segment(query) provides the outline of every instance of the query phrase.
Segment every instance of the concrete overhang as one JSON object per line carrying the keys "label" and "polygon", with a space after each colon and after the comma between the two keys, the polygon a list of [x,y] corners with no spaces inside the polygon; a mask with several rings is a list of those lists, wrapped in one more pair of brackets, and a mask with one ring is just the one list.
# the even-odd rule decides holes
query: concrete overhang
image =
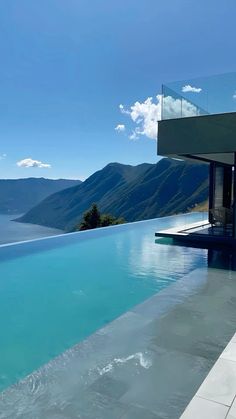
{"label": "concrete overhang", "polygon": [[234,163],[234,152],[236,152],[236,112],[219,114],[207,115],[163,120],[158,122],[158,155],[181,158],[195,158],[204,161],[213,161],[233,165]]}

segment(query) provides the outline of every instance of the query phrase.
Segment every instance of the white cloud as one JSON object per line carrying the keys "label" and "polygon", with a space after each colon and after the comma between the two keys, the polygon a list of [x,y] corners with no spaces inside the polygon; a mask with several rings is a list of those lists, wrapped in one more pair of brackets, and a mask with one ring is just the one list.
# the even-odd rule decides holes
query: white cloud
{"label": "white cloud", "polygon": [[202,88],[195,87],[190,85],[186,85],[182,87],[182,92],[187,92],[200,93],[202,90]]}
{"label": "white cloud", "polygon": [[119,108],[122,114],[129,114],[129,111],[125,110],[124,106],[121,104],[120,103]]}
{"label": "white cloud", "polygon": [[6,158],[7,156],[5,153],[1,155],[0,156],[0,160],[2,160]]}
{"label": "white cloud", "polygon": [[201,113],[200,112],[197,106],[193,105],[192,103],[185,99],[174,99],[174,98],[170,96],[166,96],[163,100],[164,114],[164,118],[167,119],[182,117],[186,117],[197,116]]}
{"label": "white cloud", "polygon": [[182,117],[186,117],[195,116],[199,115],[199,109],[194,105],[186,99],[176,99],[170,96],[165,96],[162,103],[162,95],[156,95],[155,100],[151,97],[148,98],[143,102],[136,101],[131,107],[127,109],[122,105],[118,105],[122,113],[128,115],[135,124],[136,125],[129,136],[129,140],[137,140],[141,136],[145,136],[148,138],[156,140],[158,132],[157,133],[158,126],[157,122],[161,119],[161,108],[163,104],[164,108],[164,118],[167,119]]}
{"label": "white cloud", "polygon": [[125,109],[123,105],[119,106],[122,113],[126,114],[130,116],[133,122],[135,122],[137,126],[129,137],[131,140],[135,140],[141,135],[145,136],[152,139],[157,139],[157,122],[161,117],[161,95],[157,95],[155,100],[151,97],[148,98],[143,102],[136,101],[129,109]]}
{"label": "white cloud", "polygon": [[129,135],[129,139],[134,141],[138,139],[139,137],[137,132],[135,131],[137,130],[133,130],[131,134]]}
{"label": "white cloud", "polygon": [[118,124],[115,128],[116,131],[121,132],[125,131],[125,125],[123,124]]}
{"label": "white cloud", "polygon": [[233,95],[233,99],[236,99],[236,90]]}
{"label": "white cloud", "polygon": [[33,160],[32,158],[28,158],[21,160],[17,162],[17,166],[19,167],[23,167],[30,168],[28,167],[47,168],[51,168],[51,165],[37,160]]}

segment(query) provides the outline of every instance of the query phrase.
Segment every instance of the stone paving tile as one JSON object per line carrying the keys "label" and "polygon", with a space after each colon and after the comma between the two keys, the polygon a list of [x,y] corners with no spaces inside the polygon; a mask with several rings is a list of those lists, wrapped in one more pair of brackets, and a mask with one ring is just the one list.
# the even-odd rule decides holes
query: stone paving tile
{"label": "stone paving tile", "polygon": [[[236,362],[236,334],[234,334],[230,341],[221,354],[217,361],[224,361],[222,362],[216,362],[200,388],[197,394],[203,393],[205,398],[199,397],[196,395],[190,402],[181,418],[193,418],[200,416],[203,418],[208,417],[225,418],[228,411],[227,419],[236,419],[236,402],[234,401],[230,409],[230,400],[235,400],[236,394],[235,392],[235,396],[231,387],[235,388],[234,377],[230,376],[228,370],[231,365],[234,371],[234,366],[230,362]],[[222,402],[226,402],[226,397],[228,397],[231,391],[231,397],[227,402],[228,406],[216,402],[216,398]],[[207,400],[208,397],[213,399],[215,401]],[[224,360],[229,361],[229,363],[225,363]],[[225,399],[222,400],[222,395]]]}
{"label": "stone paving tile", "polygon": [[68,406],[63,409],[63,411],[59,408],[56,406],[51,406],[53,407],[48,407],[44,410],[45,409],[41,409],[40,412],[35,411],[33,412],[28,413],[24,413],[21,415],[17,416],[17,418],[22,419],[90,419],[92,418],[83,413],[83,415],[80,414],[79,410],[75,411],[74,407]]}
{"label": "stone paving tile", "polygon": [[[72,415],[78,414],[78,418],[85,419],[119,419],[126,412],[128,408],[125,404],[121,403],[114,399],[105,395],[100,394],[93,391],[87,391],[80,394],[77,399],[73,399],[70,406],[66,411],[67,415],[66,419],[77,419],[77,417]],[[43,417],[43,419],[52,419],[49,417]]]}
{"label": "stone paving tile", "polygon": [[[232,322],[235,318],[235,305],[232,301],[232,288],[236,290],[236,281],[232,278],[225,275],[224,271],[219,273],[216,269],[208,270],[208,276],[209,282],[202,287],[202,292],[198,292],[197,297],[193,296],[182,305],[177,305],[164,317],[149,323],[150,332],[153,336],[153,341],[156,345],[161,346],[167,349],[172,349],[207,358],[215,362],[218,357],[231,337]],[[227,317],[231,323],[231,328],[224,322],[222,324],[221,311],[222,309]],[[220,323],[224,327],[225,335],[219,332]],[[195,272],[196,277],[199,272]],[[165,330],[169,331],[168,335]]]}
{"label": "stone paving tile", "polygon": [[227,406],[231,405],[234,399],[236,392],[236,362],[230,361],[226,359],[220,358],[218,360],[199,389],[196,395],[215,402],[223,404]]}
{"label": "stone paving tile", "polygon": [[197,290],[201,287],[202,282],[204,282],[206,277],[205,273],[205,269],[197,269],[192,272],[184,276],[184,278],[168,287],[132,309],[131,311],[138,314],[151,318],[152,320],[158,318],[163,315],[167,313],[171,309],[176,306],[186,301],[186,298],[195,294]]}
{"label": "stone paving tile", "polygon": [[[227,335],[224,340],[222,337],[217,338],[219,325],[216,317],[211,321],[210,328],[210,332],[207,333],[208,323],[211,320],[206,321],[206,317],[204,313],[202,314],[192,308],[179,306],[172,310],[169,314],[158,320],[153,320],[150,324],[146,326],[146,335],[148,332],[154,345],[160,346],[169,350],[175,350],[188,353],[192,355],[203,357],[212,360],[214,363],[222,351],[228,341]],[[206,333],[204,333],[204,329],[206,329]],[[168,329],[169,333],[165,333]]]}
{"label": "stone paving tile", "polygon": [[110,339],[112,333],[114,333],[114,331],[119,334],[120,333],[131,333],[136,331],[140,329],[140,325],[145,325],[151,320],[145,318],[137,312],[138,313],[130,311],[129,311],[122,315],[121,316],[97,331],[96,334],[104,336],[108,335]]}
{"label": "stone paving tile", "polygon": [[163,415],[162,417],[154,413],[149,410],[136,406],[131,406],[127,411],[120,419],[163,419]]}
{"label": "stone paving tile", "polygon": [[236,398],[235,398],[233,403],[230,409],[226,418],[227,419],[236,419]]}
{"label": "stone paving tile", "polygon": [[115,399],[118,399],[125,394],[125,393],[128,389],[128,386],[126,382],[120,380],[114,379],[114,378],[107,375],[102,375],[104,376],[99,377],[90,387],[92,390],[98,393],[106,395]]}
{"label": "stone paving tile", "polygon": [[235,333],[232,338],[231,341],[232,343],[236,343],[236,333]]}
{"label": "stone paving tile", "polygon": [[235,343],[231,341],[230,342],[226,347],[220,356],[220,358],[227,359],[231,361],[232,361],[236,362],[236,343]]}
{"label": "stone paving tile", "polygon": [[205,377],[205,371],[210,369],[209,361],[203,358],[193,356],[174,351],[167,351],[162,348],[156,348],[156,351],[147,353],[147,359],[152,365],[147,368],[137,367],[134,362],[127,363],[125,366],[120,366],[112,372],[114,378],[127,380],[128,390],[120,399],[121,402],[130,405],[139,405],[154,412],[162,418],[177,418],[182,413],[188,402],[197,390],[202,381]]}
{"label": "stone paving tile", "polygon": [[190,403],[185,411],[181,417],[181,419],[225,419],[228,411],[228,407],[205,399],[198,397],[195,396]]}

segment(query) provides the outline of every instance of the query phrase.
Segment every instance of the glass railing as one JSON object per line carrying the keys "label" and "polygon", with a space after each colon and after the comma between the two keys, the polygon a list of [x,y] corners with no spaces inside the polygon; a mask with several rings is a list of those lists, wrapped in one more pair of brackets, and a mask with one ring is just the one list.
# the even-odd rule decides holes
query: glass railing
{"label": "glass railing", "polygon": [[211,114],[236,112],[236,73],[228,73],[226,74],[216,75],[214,76],[168,83],[162,86],[162,119],[169,119],[189,117]]}

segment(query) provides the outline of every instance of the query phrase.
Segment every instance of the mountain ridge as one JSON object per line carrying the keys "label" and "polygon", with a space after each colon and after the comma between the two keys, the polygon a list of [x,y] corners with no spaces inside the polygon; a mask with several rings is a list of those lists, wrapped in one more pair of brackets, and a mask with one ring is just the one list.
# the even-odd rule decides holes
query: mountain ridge
{"label": "mountain ridge", "polygon": [[66,189],[71,186],[80,184],[81,180],[59,179],[48,179],[43,177],[39,178],[29,177],[30,178],[8,179],[0,179],[0,214],[18,214],[26,212],[50,195],[61,190]]}
{"label": "mountain ridge", "polygon": [[164,158],[155,164],[145,163],[137,166],[125,165],[118,163],[111,163],[93,174],[82,183],[51,195],[38,204],[17,221],[43,225],[62,229],[69,231],[80,222],[83,214],[93,203],[97,203],[102,213],[110,213],[117,217],[123,217],[127,221],[134,221],[185,212],[206,200],[208,196],[208,165],[183,161],[179,161],[172,159]]}

